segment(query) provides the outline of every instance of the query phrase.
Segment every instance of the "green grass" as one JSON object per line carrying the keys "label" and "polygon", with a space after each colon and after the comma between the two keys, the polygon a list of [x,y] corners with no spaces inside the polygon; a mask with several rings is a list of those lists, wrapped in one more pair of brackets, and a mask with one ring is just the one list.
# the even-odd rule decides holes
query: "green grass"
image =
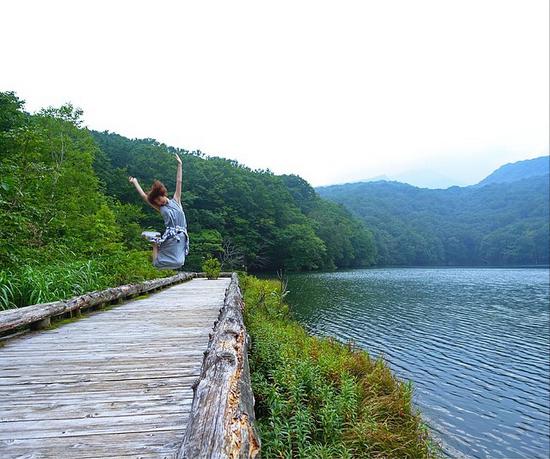
{"label": "green grass", "polygon": [[174,275],[176,271],[166,270],[158,270],[152,266],[149,251],[124,251],[107,256],[99,257],[89,260],[81,260],[61,261],[49,264],[27,264],[19,269],[5,270],[0,270],[0,310],[66,299],[95,290],[100,290],[130,283],[137,283],[145,280]]}
{"label": "green grass", "polygon": [[144,294],[137,296],[134,298],[132,299],[135,300],[140,300],[145,299],[150,297],[150,294],[146,293],[147,294]]}
{"label": "green grass", "polygon": [[437,458],[437,450],[420,415],[412,406],[413,385],[396,378],[382,359],[372,360],[366,352],[332,339],[313,337],[299,324],[291,319],[288,306],[284,302],[285,295],[279,281],[261,280],[251,276],[240,276],[245,302],[245,321],[252,343],[249,356],[252,384],[256,402],[257,423],[262,442],[262,458]]}
{"label": "green grass", "polygon": [[58,328],[64,325],[80,320],[85,316],[81,315],[80,316],[74,315],[76,316],[61,319],[57,319],[57,320],[53,319],[48,327],[46,327],[46,330],[53,330]]}

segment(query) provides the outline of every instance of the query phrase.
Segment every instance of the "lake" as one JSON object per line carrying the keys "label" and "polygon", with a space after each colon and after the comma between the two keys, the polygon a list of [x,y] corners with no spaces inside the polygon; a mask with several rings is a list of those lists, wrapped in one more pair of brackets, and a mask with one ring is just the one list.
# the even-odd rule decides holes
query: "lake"
{"label": "lake", "polygon": [[351,340],[375,357],[382,355],[399,378],[412,380],[414,385],[414,402],[443,448],[445,456],[462,458],[547,458],[549,454],[550,431],[549,308],[549,270],[533,268],[386,268],[289,275],[287,299],[294,315],[312,334],[335,337],[342,341]]}

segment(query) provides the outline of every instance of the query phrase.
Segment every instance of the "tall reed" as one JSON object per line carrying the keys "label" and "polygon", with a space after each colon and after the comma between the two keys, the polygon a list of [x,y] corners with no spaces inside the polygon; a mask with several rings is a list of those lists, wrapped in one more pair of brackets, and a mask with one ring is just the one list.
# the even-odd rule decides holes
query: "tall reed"
{"label": "tall reed", "polygon": [[4,270],[0,271],[0,310],[66,299],[92,291],[99,290],[124,284],[140,282],[144,280],[172,275],[175,273],[169,270],[159,271],[151,266],[149,252],[130,251],[118,253],[89,260],[58,261],[48,264],[28,264],[18,269]]}

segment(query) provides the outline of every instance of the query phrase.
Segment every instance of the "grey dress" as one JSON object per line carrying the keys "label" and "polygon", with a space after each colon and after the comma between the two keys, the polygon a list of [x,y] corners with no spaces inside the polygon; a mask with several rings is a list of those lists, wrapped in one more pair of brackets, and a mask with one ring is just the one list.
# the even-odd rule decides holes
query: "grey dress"
{"label": "grey dress", "polygon": [[179,203],[173,199],[169,199],[167,203],[159,208],[162,215],[166,229],[162,236],[157,238],[158,248],[158,255],[152,265],[160,269],[176,269],[181,267],[185,263],[185,258],[189,251],[189,238],[187,232],[187,226],[185,214]]}

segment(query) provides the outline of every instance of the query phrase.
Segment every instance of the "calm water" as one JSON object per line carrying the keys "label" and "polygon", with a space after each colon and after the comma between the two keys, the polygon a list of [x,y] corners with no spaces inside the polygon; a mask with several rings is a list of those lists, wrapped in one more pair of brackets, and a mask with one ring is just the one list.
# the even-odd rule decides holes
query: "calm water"
{"label": "calm water", "polygon": [[395,268],[358,270],[332,273],[299,274],[290,276],[288,299],[296,318],[315,334],[334,336],[345,341],[351,339],[374,356],[382,354],[399,377],[412,380],[415,388],[414,402],[449,456],[483,458],[547,458],[549,454],[550,391],[549,386],[549,269],[493,269],[453,268],[445,269]]}

